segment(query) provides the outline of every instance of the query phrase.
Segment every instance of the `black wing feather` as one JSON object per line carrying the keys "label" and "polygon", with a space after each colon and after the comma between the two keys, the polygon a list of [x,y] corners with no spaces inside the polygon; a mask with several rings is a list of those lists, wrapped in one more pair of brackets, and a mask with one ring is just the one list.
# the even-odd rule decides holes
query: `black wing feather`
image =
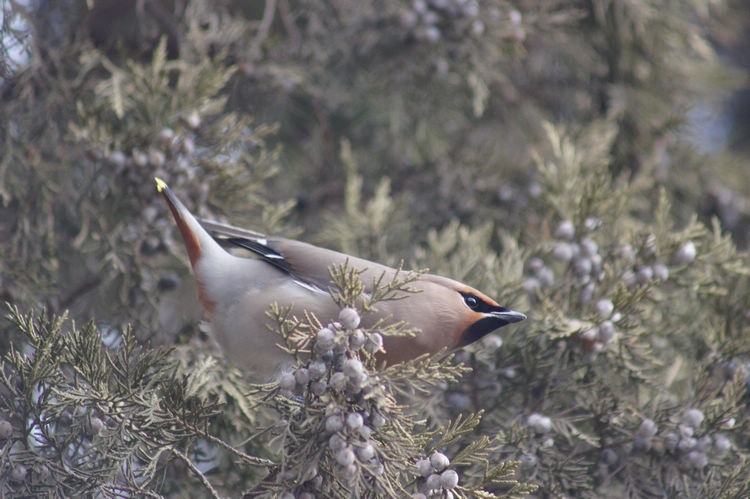
{"label": "black wing feather", "polygon": [[262,258],[263,260],[285,272],[294,275],[294,271],[291,265],[286,261],[282,255],[268,246],[251,239],[235,237],[228,238],[223,239],[234,245],[248,250]]}

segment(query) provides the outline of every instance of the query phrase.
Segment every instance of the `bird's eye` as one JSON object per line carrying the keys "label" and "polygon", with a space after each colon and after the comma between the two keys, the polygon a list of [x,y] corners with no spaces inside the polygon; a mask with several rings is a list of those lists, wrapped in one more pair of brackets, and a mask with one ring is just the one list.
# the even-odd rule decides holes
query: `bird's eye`
{"label": "bird's eye", "polygon": [[475,296],[471,295],[466,295],[464,298],[466,304],[472,309],[477,309],[479,306],[479,302],[477,298]]}

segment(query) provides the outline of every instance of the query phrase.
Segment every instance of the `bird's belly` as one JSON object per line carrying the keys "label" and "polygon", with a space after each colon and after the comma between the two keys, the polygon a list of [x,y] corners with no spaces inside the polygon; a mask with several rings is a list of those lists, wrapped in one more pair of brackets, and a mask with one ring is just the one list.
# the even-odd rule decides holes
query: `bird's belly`
{"label": "bird's belly", "polygon": [[273,320],[266,315],[272,303],[277,303],[281,306],[293,305],[293,314],[299,318],[304,320],[304,311],[312,312],[324,325],[334,319],[339,310],[328,294],[314,292],[290,282],[280,287],[273,286],[273,295],[265,287],[247,292],[231,305],[214,310],[211,323],[213,335],[230,361],[240,368],[255,373],[257,377],[266,380],[273,378],[294,362],[292,356],[283,350],[284,340],[279,334],[273,332],[276,328]]}

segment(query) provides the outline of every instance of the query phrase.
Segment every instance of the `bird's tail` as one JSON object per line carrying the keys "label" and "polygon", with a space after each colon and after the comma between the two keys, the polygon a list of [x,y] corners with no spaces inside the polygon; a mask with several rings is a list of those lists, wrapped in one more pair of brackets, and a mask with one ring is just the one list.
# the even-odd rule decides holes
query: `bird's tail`
{"label": "bird's tail", "polygon": [[199,260],[207,254],[222,254],[226,252],[210,235],[177,197],[162,179],[155,177],[157,189],[164,197],[167,202],[181,233],[192,266],[194,271]]}

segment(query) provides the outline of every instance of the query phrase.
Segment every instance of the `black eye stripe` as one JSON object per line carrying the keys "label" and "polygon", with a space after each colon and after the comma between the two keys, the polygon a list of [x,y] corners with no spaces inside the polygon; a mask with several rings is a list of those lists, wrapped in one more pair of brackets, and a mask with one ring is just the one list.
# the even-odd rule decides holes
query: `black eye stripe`
{"label": "black eye stripe", "polygon": [[506,309],[499,307],[494,306],[486,302],[472,293],[466,293],[460,292],[463,298],[466,305],[472,310],[482,313],[489,313],[495,311],[505,311]]}
{"label": "black eye stripe", "polygon": [[488,308],[488,304],[487,304],[482,300],[473,294],[469,293],[461,293],[464,299],[465,304],[472,310],[483,312],[485,308]]}

